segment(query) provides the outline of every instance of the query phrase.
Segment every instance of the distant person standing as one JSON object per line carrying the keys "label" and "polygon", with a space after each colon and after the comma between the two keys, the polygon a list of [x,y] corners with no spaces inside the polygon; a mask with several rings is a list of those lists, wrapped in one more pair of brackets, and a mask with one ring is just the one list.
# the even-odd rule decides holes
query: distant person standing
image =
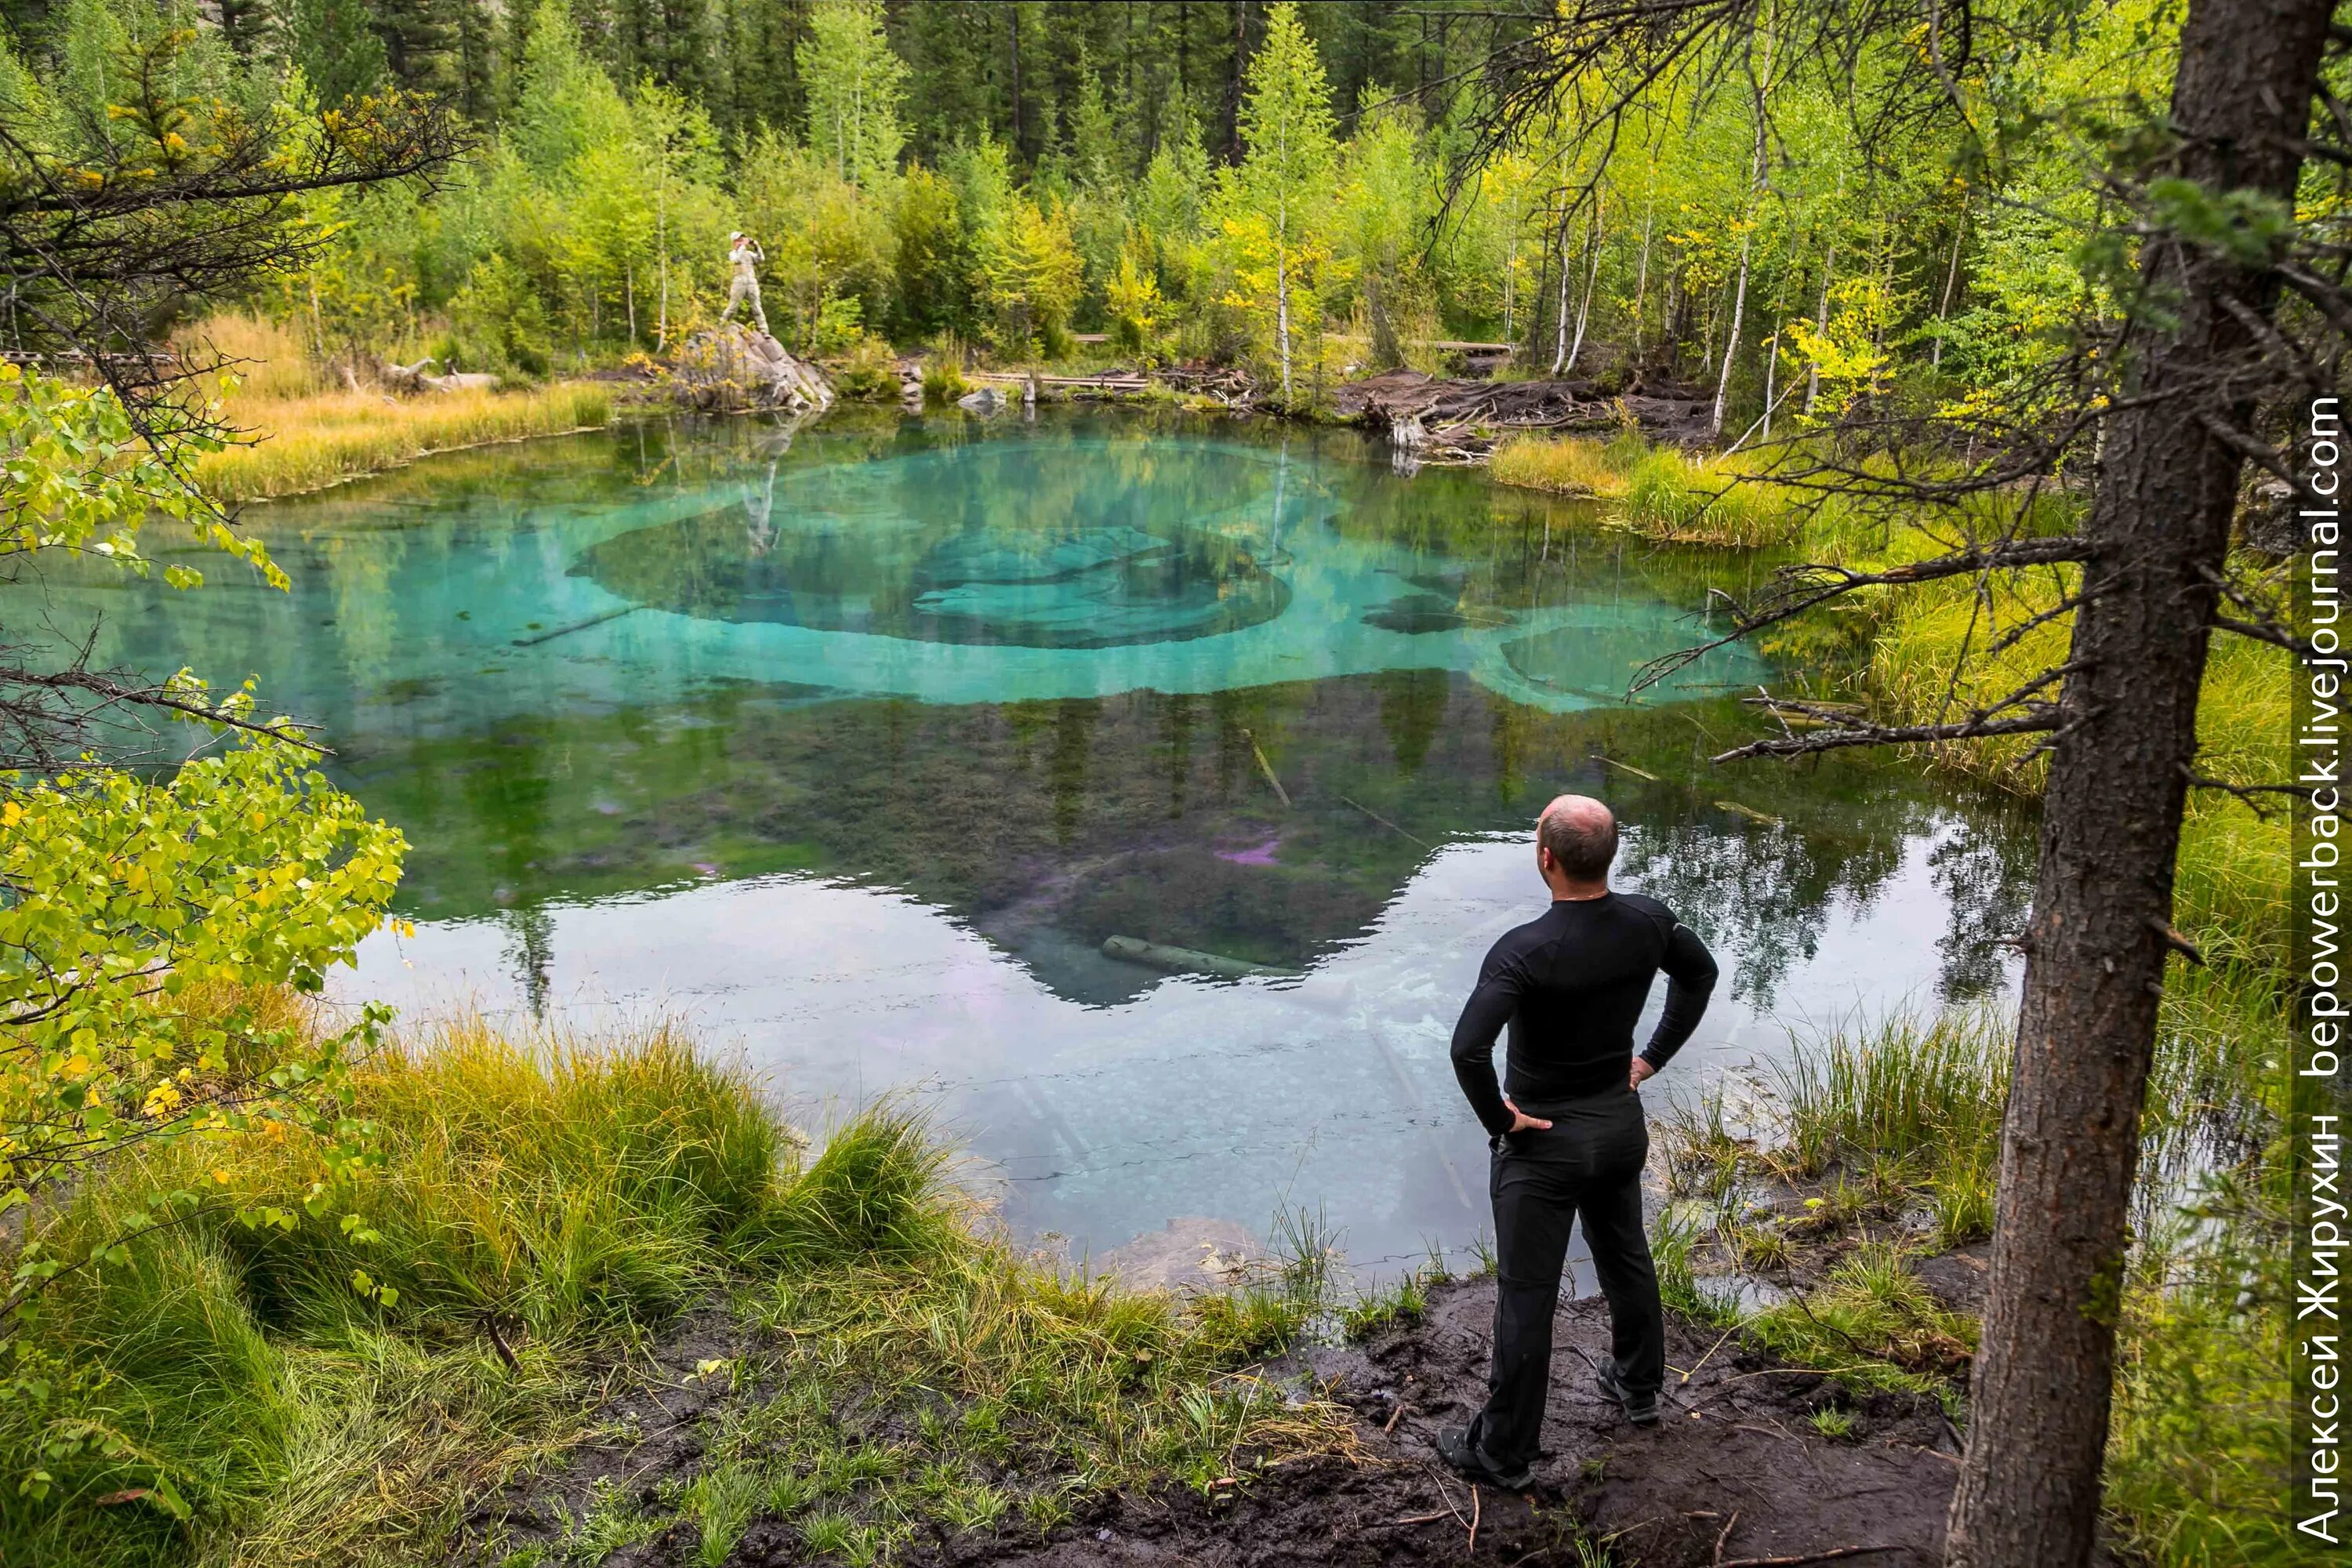
{"label": "distant person standing", "polygon": [[740,231],[730,234],[730,267],[731,274],[728,303],[720,317],[722,322],[730,319],[739,305],[748,301],[751,316],[763,336],[769,332],[756,273],[756,265],[764,261],[764,252],[756,241]]}
{"label": "distant person standing", "polygon": [[[1537,867],[1553,899],[1547,913],[1505,934],[1490,950],[1453,1037],[1451,1054],[1461,1087],[1490,1136],[1492,1199],[1496,1241],[1497,1299],[1489,1400],[1469,1426],[1443,1433],[1438,1453],[1465,1477],[1513,1490],[1531,1484],[1549,1389],[1553,1323],[1572,1220],[1580,1215],[1611,1314],[1613,1357],[1598,1370],[1599,1387],[1637,1425],[1654,1424],[1665,1369],[1663,1308],[1643,1222],[1641,1180],[1649,1144],[1638,1088],[1685,1043],[1702,1016],[1719,971],[1703,942],[1656,899],[1612,891],[1607,881],[1620,836],[1611,809],[1591,797],[1559,795],[1538,818]],[[1660,969],[1670,980],[1662,1018],[1637,1058],[1632,1035]],[[1507,1024],[1507,1084],[1497,1082],[1492,1047]]]}

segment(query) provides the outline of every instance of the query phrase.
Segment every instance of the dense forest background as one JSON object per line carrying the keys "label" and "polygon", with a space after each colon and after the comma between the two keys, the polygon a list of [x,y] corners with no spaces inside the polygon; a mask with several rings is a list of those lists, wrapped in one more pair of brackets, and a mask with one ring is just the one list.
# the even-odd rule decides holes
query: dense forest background
{"label": "dense forest background", "polygon": [[[257,284],[254,304],[301,329],[319,356],[431,353],[459,367],[532,376],[667,349],[724,306],[729,232],[761,239],[770,324],[793,348],[831,356],[950,345],[1019,360],[1067,355],[1075,334],[1105,333],[1110,353],[1247,363],[1304,404],[1349,369],[1440,362],[1447,341],[1512,341],[1519,371],[1680,377],[1715,393],[1716,420],[1837,410],[1906,374],[1954,388],[2012,384],[2074,322],[2085,276],[2073,252],[2092,194],[2070,159],[2047,155],[1988,168],[1948,133],[1862,123],[1843,70],[1749,48],[1635,94],[1604,166],[1599,142],[1525,125],[1504,147],[1482,146],[1481,62],[1524,37],[1525,9],[1507,3],[1437,9],[1378,0],[1297,6],[1174,0],[1103,4],[739,0],[211,0],[203,14],[133,0],[9,1],[5,95],[32,107],[53,146],[104,139],[143,61],[166,89],[279,113],[396,91],[446,100],[471,130],[471,151],[439,182],[307,196],[306,220],[331,240],[305,269]],[[2084,17],[2062,52],[2021,44],[2000,62],[2001,105],[2074,113],[2162,89],[2175,24],[2162,0],[2128,0]]]}

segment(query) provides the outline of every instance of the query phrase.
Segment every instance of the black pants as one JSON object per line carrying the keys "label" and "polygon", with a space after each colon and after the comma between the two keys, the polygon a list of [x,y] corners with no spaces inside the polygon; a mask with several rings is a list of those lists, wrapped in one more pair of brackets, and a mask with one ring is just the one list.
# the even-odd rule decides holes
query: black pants
{"label": "black pants", "polygon": [[1549,1378],[1554,1316],[1573,1219],[1580,1215],[1610,1310],[1618,1373],[1629,1392],[1654,1392],[1663,1385],[1664,1341],[1662,1305],[1644,1229],[1640,1180],[1648,1150],[1647,1128],[1639,1096],[1628,1087],[1548,1107],[1521,1106],[1527,1114],[1552,1121],[1552,1128],[1504,1135],[1492,1159],[1491,1189],[1497,1243],[1498,1287],[1490,1395],[1472,1435],[1488,1460],[1507,1469],[1537,1458]]}

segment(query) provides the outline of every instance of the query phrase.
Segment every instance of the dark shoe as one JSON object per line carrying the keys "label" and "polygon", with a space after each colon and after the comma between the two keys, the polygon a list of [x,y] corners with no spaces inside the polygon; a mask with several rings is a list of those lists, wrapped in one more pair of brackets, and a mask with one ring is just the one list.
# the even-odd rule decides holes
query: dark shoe
{"label": "dark shoe", "polygon": [[1510,1491],[1523,1490],[1533,1485],[1532,1468],[1524,1465],[1507,1472],[1492,1465],[1472,1441],[1469,1428],[1449,1428],[1439,1435],[1436,1450],[1446,1464],[1466,1479]]}
{"label": "dark shoe", "polygon": [[1644,1426],[1655,1425],[1660,1417],[1656,1392],[1634,1393],[1624,1386],[1615,1365],[1612,1362],[1603,1363],[1596,1375],[1601,1391],[1620,1405],[1626,1418],[1633,1424]]}

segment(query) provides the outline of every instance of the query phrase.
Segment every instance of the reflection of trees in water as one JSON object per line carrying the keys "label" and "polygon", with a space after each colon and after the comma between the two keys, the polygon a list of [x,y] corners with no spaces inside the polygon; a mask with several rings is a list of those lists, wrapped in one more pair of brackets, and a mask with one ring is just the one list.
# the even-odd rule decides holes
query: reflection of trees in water
{"label": "reflection of trees in water", "polygon": [[543,1022],[547,1016],[553,961],[551,917],[544,906],[534,904],[508,911],[501,922],[507,931],[506,963],[522,983],[527,1005],[533,1019]]}
{"label": "reflection of trees in water", "polygon": [[1630,878],[1666,903],[1717,950],[1738,954],[1731,974],[1732,994],[1759,1011],[1770,1008],[1774,992],[1794,964],[1813,957],[1834,900],[1842,896],[1866,901],[1901,865],[1903,837],[1899,824],[1891,835],[1822,835],[1757,824],[1727,830],[1715,821],[1644,821],[1628,838],[1621,863]]}
{"label": "reflection of trees in water", "polygon": [[2001,944],[2023,932],[2029,916],[2034,874],[2034,837],[2025,811],[1994,808],[1989,812],[2007,831],[1955,831],[1933,847],[1927,857],[1935,884],[1948,900],[1950,925],[1938,945],[1943,957],[1938,990],[1947,1001],[1972,1000],[1993,994],[2000,986],[2009,949]]}
{"label": "reflection of trees in water", "polygon": [[[540,720],[360,760],[362,799],[409,828],[415,846],[402,899],[417,914],[471,916],[719,875],[814,869],[898,888],[1024,952],[1025,933],[1049,930],[1065,947],[1120,934],[1293,966],[1364,932],[1450,837],[1525,832],[1546,798],[1562,789],[1604,794],[1631,825],[1624,868],[1737,958],[1732,985],[1759,1007],[1821,942],[1832,907],[1879,896],[1921,837],[1934,839],[1928,874],[1951,908],[1943,989],[1967,995],[2000,974],[1990,939],[2014,930],[2031,846],[2013,814],[1901,767],[1847,763],[1728,773],[1704,762],[1746,718],[1733,700],[1554,715],[1507,701],[1457,673],[1402,672],[1186,696],[1139,690],[1104,699],[964,706],[834,699],[786,687],[721,690],[673,708]],[[525,987],[544,993],[544,933],[512,912]],[[1715,807],[1720,792],[1788,825],[1774,827]],[[1261,775],[1252,735],[1290,794],[1286,805]]]}
{"label": "reflection of trees in water", "polygon": [[1407,778],[1418,773],[1443,722],[1453,686],[1446,671],[1439,669],[1388,670],[1371,678],[1378,694],[1380,723],[1395,755],[1398,771]]}
{"label": "reflection of trees in water", "polygon": [[1752,1007],[1768,1010],[1792,966],[1813,958],[1830,918],[1841,903],[1863,907],[1885,891],[1903,868],[1908,846],[1925,835],[1937,839],[1926,857],[1932,882],[1949,908],[1937,988],[1944,1001],[1985,996],[2001,983],[2004,952],[1998,941],[2021,930],[2031,889],[2030,839],[2011,813],[1987,803],[1960,807],[1921,799],[1915,784],[1854,799],[1852,826],[1830,830],[1748,824],[1727,831],[1719,820],[1645,818],[1626,841],[1623,869],[1721,950],[1738,953],[1731,978],[1733,994]]}

